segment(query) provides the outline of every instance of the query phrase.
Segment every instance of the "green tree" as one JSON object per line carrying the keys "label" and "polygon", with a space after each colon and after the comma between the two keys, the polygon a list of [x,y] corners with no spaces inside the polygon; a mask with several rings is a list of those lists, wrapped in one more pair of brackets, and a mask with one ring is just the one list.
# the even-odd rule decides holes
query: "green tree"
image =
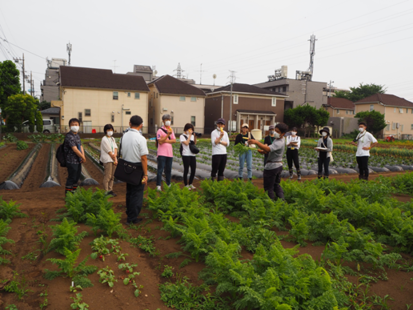
{"label": "green tree", "polygon": [[44,110],[49,108],[51,107],[51,103],[47,101],[42,101],[41,103],[40,101],[39,108],[40,110]]}
{"label": "green tree", "polygon": [[355,118],[359,118],[359,123],[361,122],[365,122],[367,126],[367,130],[372,133],[375,134],[379,133],[380,131],[384,129],[387,125],[385,121],[385,115],[377,111],[363,111],[365,112],[360,112],[355,115]]}
{"label": "green tree", "polygon": [[355,102],[362,99],[375,94],[380,93],[382,94],[385,93],[386,89],[384,85],[371,84],[367,84],[359,83],[361,84],[357,87],[350,87],[351,92],[347,92],[339,91],[334,94],[334,97],[350,99],[353,102]]}
{"label": "green tree", "polygon": [[12,95],[18,94],[21,92],[20,77],[20,73],[15,64],[11,60],[7,60],[0,63],[0,107],[4,110],[8,97]]}
{"label": "green tree", "polygon": [[308,104],[301,106],[285,111],[284,116],[284,121],[290,128],[293,127],[301,128],[304,127],[308,131],[312,133],[314,126],[323,126],[327,125],[329,117],[329,113],[322,108],[318,109],[313,107]]}
{"label": "green tree", "polygon": [[[25,120],[29,120],[29,131],[32,132],[34,131],[35,121],[38,114],[38,100],[30,95],[17,94],[15,95],[9,96],[4,109],[5,117],[7,120],[6,124],[8,131],[14,131],[15,126],[18,131],[21,131],[21,125]],[[40,120],[42,118],[40,112]]]}

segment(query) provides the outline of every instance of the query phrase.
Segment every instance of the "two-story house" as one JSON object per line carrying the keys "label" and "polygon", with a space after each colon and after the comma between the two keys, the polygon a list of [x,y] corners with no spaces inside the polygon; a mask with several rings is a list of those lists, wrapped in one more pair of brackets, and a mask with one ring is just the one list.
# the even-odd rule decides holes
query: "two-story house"
{"label": "two-story house", "polygon": [[355,114],[355,107],[354,103],[350,100],[344,98],[328,97],[328,103],[323,105],[324,109],[330,114],[330,117],[349,117],[353,118]]}

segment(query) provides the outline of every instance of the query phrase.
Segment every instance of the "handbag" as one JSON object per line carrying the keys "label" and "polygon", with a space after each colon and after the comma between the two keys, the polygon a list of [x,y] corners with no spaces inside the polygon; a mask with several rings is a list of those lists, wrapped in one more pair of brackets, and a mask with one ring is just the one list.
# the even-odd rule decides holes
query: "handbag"
{"label": "handbag", "polygon": [[[191,140],[189,144],[189,148],[192,153],[194,154],[198,154],[200,151],[195,144],[195,142]],[[180,149],[180,153],[182,157],[182,155],[183,147],[181,143]],[[189,138],[185,135],[182,135],[187,139]]]}
{"label": "handbag", "polygon": [[122,140],[120,143],[118,164],[115,171],[114,176],[117,179],[126,183],[133,185],[140,185],[142,182],[143,173],[142,164],[140,163],[131,163],[119,157],[121,156]]}

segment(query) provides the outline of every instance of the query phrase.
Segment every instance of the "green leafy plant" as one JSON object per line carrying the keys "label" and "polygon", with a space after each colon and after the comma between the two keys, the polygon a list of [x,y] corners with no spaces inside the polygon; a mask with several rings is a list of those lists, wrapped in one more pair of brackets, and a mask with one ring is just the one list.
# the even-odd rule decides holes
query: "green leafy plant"
{"label": "green leafy plant", "polygon": [[13,218],[17,217],[21,218],[28,217],[28,215],[21,212],[19,208],[20,204],[18,204],[14,201],[10,200],[9,203],[3,200],[1,196],[0,197],[0,219],[2,219],[10,223]]}
{"label": "green leafy plant", "polygon": [[73,252],[67,249],[64,249],[64,255],[67,257],[64,259],[58,259],[52,258],[47,260],[58,266],[60,270],[58,271],[51,271],[45,268],[45,279],[51,280],[59,276],[63,276],[71,278],[75,285],[79,285],[83,288],[94,286],[91,282],[87,277],[88,275],[93,273],[97,270],[97,266],[87,265],[86,264],[88,257],[87,257],[76,266],[76,262],[80,253],[80,249]]}
{"label": "green leafy plant", "polygon": [[19,274],[15,271],[14,270],[13,280],[3,288],[6,292],[15,293],[20,301],[28,292],[32,291],[28,289],[28,285],[24,276],[23,274],[21,277],[21,282],[17,281],[17,276],[19,276]]}
{"label": "green leafy plant", "polygon": [[169,278],[173,276],[173,267],[171,266],[165,265],[164,268],[164,270],[161,275],[163,277]]}
{"label": "green leafy plant", "polygon": [[69,289],[71,293],[72,292],[75,293],[79,290],[83,291],[83,289],[80,285],[76,285],[76,287],[72,281],[72,287],[71,285]]}
{"label": "green leafy plant", "polygon": [[131,273],[133,272],[133,268],[137,267],[139,265],[135,264],[123,263],[118,265],[118,268],[127,273]]}
{"label": "green leafy plant", "polygon": [[105,255],[107,255],[110,253],[120,249],[119,244],[119,242],[115,239],[110,239],[104,236],[102,236],[98,238],[95,238],[93,242],[91,244],[93,252],[91,255],[92,260],[93,259],[97,259],[98,258],[102,260],[103,261],[105,261]]}
{"label": "green leafy plant", "polygon": [[39,297],[44,297],[44,299],[42,303],[41,302],[39,306],[40,308],[41,309],[46,308],[48,305],[48,298],[47,300],[48,295],[47,290],[44,292],[39,294]]}
{"label": "green leafy plant", "polygon": [[153,244],[153,239],[151,238],[147,238],[143,236],[139,235],[139,236],[135,238],[131,238],[130,241],[132,244],[138,247],[146,252],[151,253],[149,254],[154,255],[157,253],[157,249],[156,248]]}
{"label": "green leafy plant", "polygon": [[121,213],[114,213],[113,209],[107,210],[102,207],[97,215],[93,214],[87,214],[87,224],[91,226],[94,233],[96,234],[98,230],[103,230],[110,238],[114,232],[119,233],[122,231],[122,226],[120,222]]}
{"label": "green leafy plant", "polygon": [[17,150],[24,150],[28,148],[28,144],[26,142],[22,141],[17,141]]}
{"label": "green leafy plant", "polygon": [[5,255],[10,255],[13,254],[9,251],[4,249],[3,246],[4,244],[11,243],[9,244],[14,243],[14,241],[10,239],[7,239],[6,236],[8,232],[11,228],[8,224],[1,219],[0,222],[0,255],[2,255],[3,257],[0,257],[0,265],[10,263],[10,261],[9,260],[4,258],[4,256]]}
{"label": "green leafy plant", "polygon": [[82,298],[82,294],[77,292],[76,297],[70,297],[73,301],[74,302],[70,305],[71,307],[71,309],[75,309],[82,310],[89,309],[89,305],[84,302],[83,302]]}
{"label": "green leafy plant", "polygon": [[89,234],[85,231],[77,235],[77,230],[76,223],[67,221],[67,218],[64,218],[61,224],[51,226],[53,233],[53,237],[54,237],[51,241],[47,250],[47,252],[54,250],[58,253],[64,255],[64,250],[67,249],[73,251],[77,249],[82,239]]}
{"label": "green leafy plant", "polygon": [[107,285],[112,288],[113,287],[115,282],[117,282],[117,279],[115,278],[114,271],[110,268],[108,266],[105,268],[100,269],[97,273],[100,277],[100,278],[99,282],[103,284],[105,283],[109,284]]}
{"label": "green leafy plant", "polygon": [[4,308],[7,310],[18,310],[17,306],[15,304],[11,304],[7,306]]}
{"label": "green leafy plant", "polygon": [[18,140],[12,133],[8,133],[4,135],[3,138],[5,140],[9,142],[17,142]]}

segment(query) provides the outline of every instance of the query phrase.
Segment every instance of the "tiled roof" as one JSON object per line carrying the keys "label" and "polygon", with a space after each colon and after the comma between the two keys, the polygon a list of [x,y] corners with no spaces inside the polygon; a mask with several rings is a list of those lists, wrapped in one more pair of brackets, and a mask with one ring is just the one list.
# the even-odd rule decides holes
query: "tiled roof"
{"label": "tiled roof", "polygon": [[334,108],[347,109],[351,109],[352,111],[355,107],[354,103],[350,100],[343,98],[329,97],[328,100],[328,105]]}
{"label": "tiled roof", "polygon": [[[275,92],[252,85],[239,83],[234,83],[232,89],[233,93],[254,93],[258,94],[277,95],[284,96],[286,95],[278,92]],[[213,92],[230,91],[231,89],[231,85],[228,85],[214,90]]]}
{"label": "tiled roof", "polygon": [[161,94],[185,95],[201,96],[205,96],[205,93],[200,89],[182,81],[173,77],[169,75],[165,75],[160,77],[155,80],[148,83],[148,85],[155,84],[157,88]]}
{"label": "tiled roof", "polygon": [[60,66],[61,86],[66,87],[95,88],[105,89],[141,91],[150,92],[145,81],[142,76],[119,74],[114,74],[111,70],[79,67],[67,66]]}
{"label": "tiled roof", "polygon": [[153,71],[151,67],[150,66],[140,65],[134,65],[134,72],[145,72],[152,73]]}
{"label": "tiled roof", "polygon": [[59,115],[60,113],[60,108],[58,107],[50,107],[52,108],[48,108],[39,112],[43,113],[41,114],[54,114]]}
{"label": "tiled roof", "polygon": [[413,102],[409,101],[405,99],[394,95],[388,94],[380,94],[378,93],[362,99],[354,103],[356,104],[373,103],[380,102],[388,106],[402,107],[406,107],[413,108]]}

